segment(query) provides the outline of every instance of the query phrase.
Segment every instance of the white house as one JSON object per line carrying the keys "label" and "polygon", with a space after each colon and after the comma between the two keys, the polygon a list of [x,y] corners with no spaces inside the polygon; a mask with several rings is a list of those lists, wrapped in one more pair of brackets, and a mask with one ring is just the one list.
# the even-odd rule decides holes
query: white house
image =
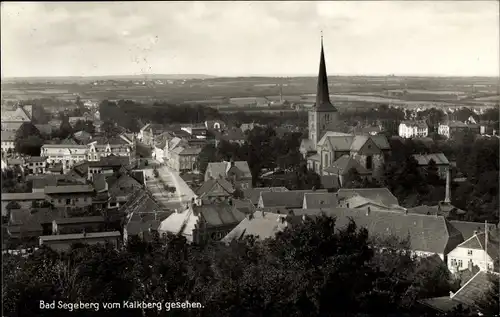
{"label": "white house", "polygon": [[451,272],[456,272],[472,268],[476,266],[480,268],[480,270],[493,270],[494,263],[499,257],[499,245],[498,240],[494,231],[476,233],[471,237],[459,245],[448,254],[448,267]]}
{"label": "white house", "polygon": [[87,155],[86,156],[88,147],[86,145],[68,144],[44,144],[41,149],[40,157],[46,157],[49,164],[59,163],[63,164],[64,169],[69,169],[77,163],[85,160]]}
{"label": "white house", "polygon": [[14,152],[15,146],[15,132],[11,131],[2,131],[1,134],[1,148],[2,152],[6,153],[10,151]]}
{"label": "white house", "polygon": [[428,126],[425,121],[420,120],[422,121],[405,121],[401,122],[398,128],[398,135],[404,138],[421,137],[427,137],[429,132],[429,130]]}

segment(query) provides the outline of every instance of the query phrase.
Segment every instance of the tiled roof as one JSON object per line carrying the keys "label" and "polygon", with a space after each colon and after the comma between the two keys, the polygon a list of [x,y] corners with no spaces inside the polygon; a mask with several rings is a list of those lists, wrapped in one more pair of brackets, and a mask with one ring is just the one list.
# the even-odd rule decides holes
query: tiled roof
{"label": "tiled roof", "polygon": [[44,200],[46,196],[45,197],[45,193],[41,192],[36,192],[32,193],[2,193],[1,196],[1,200],[4,201],[19,200],[17,201],[23,200],[27,200],[25,201],[32,200]]}
{"label": "tiled roof", "polygon": [[45,236],[40,236],[40,242],[51,241],[79,240],[92,239],[98,238],[121,237],[121,235],[119,231],[115,231],[111,232],[94,232],[75,234],[65,234]]}
{"label": "tiled roof", "polygon": [[108,187],[108,192],[111,197],[126,196],[130,195],[137,189],[142,188],[142,185],[134,178],[126,174],[121,174],[112,184],[108,182],[109,186]]}
{"label": "tiled roof", "polygon": [[124,157],[120,156],[111,155],[106,157],[102,157],[99,161],[93,161],[88,163],[89,168],[90,167],[118,167],[124,165],[128,165],[129,161],[128,157]]}
{"label": "tiled roof", "polygon": [[221,240],[224,242],[229,242],[235,239],[241,239],[246,236],[252,235],[257,237],[262,240],[269,238],[273,238],[277,232],[284,230],[288,224],[287,222],[281,223],[280,218],[285,216],[275,213],[270,213],[259,211],[255,211],[251,217],[246,217],[232,230]]}
{"label": "tiled roof", "polygon": [[215,179],[210,179],[204,182],[200,188],[196,191],[196,193],[199,197],[203,197],[207,194],[211,193],[211,191],[218,183],[228,194],[232,194],[235,190],[231,183],[230,184],[227,180],[220,178],[213,178]]}
{"label": "tiled roof", "polygon": [[442,254],[446,254],[464,240],[461,233],[457,230],[442,216],[432,216],[411,214],[407,214],[399,212],[373,210],[369,212],[357,209],[335,208],[324,208],[326,209],[306,210],[310,213],[317,212],[318,214],[322,212],[337,219],[336,225],[341,228],[348,224],[352,218],[359,227],[365,227],[372,236],[395,236],[403,240],[409,237],[411,250]]}
{"label": "tiled roof", "polygon": [[45,144],[41,147],[44,148],[48,148],[65,149],[87,149],[87,146],[85,145],[73,144]]}
{"label": "tiled roof", "polygon": [[25,159],[26,164],[27,163],[44,162],[47,160],[47,157],[33,156],[31,157],[29,157]]}
{"label": "tiled roof", "polygon": [[328,208],[334,208],[338,206],[339,202],[339,198],[336,193],[321,192],[323,193],[307,193],[304,195],[305,205],[304,207],[307,207],[307,209]]}
{"label": "tiled roof", "polygon": [[52,210],[49,208],[37,208],[35,209],[15,209],[11,210],[9,222],[10,225],[19,225],[31,223],[41,224],[50,223],[55,219],[62,218],[66,216],[64,210]]}
{"label": "tiled roof", "polygon": [[101,192],[107,189],[106,182],[106,176],[103,174],[94,174],[92,179],[93,181],[93,186],[96,192]]}
{"label": "tiled roof", "polygon": [[[475,276],[470,279],[467,283],[454,294],[451,297],[452,300],[466,305],[470,307],[474,307],[483,297],[486,292],[490,289],[491,285],[490,279],[488,272],[483,271],[479,271]],[[495,279],[497,283],[500,282],[500,275],[491,272],[493,278]]]}
{"label": "tiled roof", "polygon": [[133,214],[134,216],[138,216],[143,213],[162,212],[164,211],[159,205],[151,196],[148,192],[141,188],[133,192],[129,198],[126,204],[120,207],[120,210],[126,214]]}
{"label": "tiled roof", "polygon": [[244,197],[248,199],[255,205],[257,205],[260,197],[261,192],[267,191],[268,192],[279,192],[288,191],[288,189],[284,187],[258,187],[260,188],[256,188],[248,189],[244,190]]}
{"label": "tiled roof", "polygon": [[103,217],[101,216],[93,216],[89,217],[74,217],[58,219],[55,220],[56,224],[61,225],[70,224],[99,223],[104,223],[105,221]]}
{"label": "tiled roof", "polygon": [[441,297],[432,298],[424,299],[420,300],[419,302],[434,309],[443,313],[448,312],[450,312],[458,307],[461,304],[457,301],[453,301],[450,297],[451,296],[443,296]]}
{"label": "tiled roof", "polygon": [[[450,222],[455,228],[461,232],[465,240],[466,240],[474,236],[475,232],[480,232],[484,231],[485,227],[485,223],[470,222],[451,220]],[[496,229],[496,225],[494,224],[488,224],[488,227],[491,231]]]}
{"label": "tiled roof", "polygon": [[[1,125],[3,130],[16,131],[20,128],[23,123],[24,122],[2,122]],[[2,133],[4,132],[6,131],[2,131]],[[3,112],[2,115],[3,117]]]}
{"label": "tiled roof", "polygon": [[354,194],[371,199],[371,200],[379,202],[386,206],[399,205],[397,198],[386,188],[365,188],[349,189],[343,188],[339,189],[338,193],[340,197],[348,197]]}
{"label": "tiled roof", "polygon": [[261,198],[263,203],[263,207],[279,207],[298,208],[302,208],[305,193],[318,192],[326,192],[326,190],[319,190],[315,191],[311,190],[294,190],[296,191],[274,192],[264,192],[266,191],[261,192]]}
{"label": "tiled roof", "polygon": [[198,155],[202,150],[202,148],[198,147],[193,147],[189,146],[184,148],[183,149],[179,154],[180,155]]}
{"label": "tiled roof", "polygon": [[63,185],[59,186],[46,186],[45,189],[45,193],[48,194],[73,193],[83,193],[81,192],[89,193],[94,191],[93,187],[90,185]]}
{"label": "tiled roof", "polygon": [[[151,236],[148,234],[150,229],[154,231],[157,231],[159,227],[161,222],[158,220],[150,220],[146,221],[129,221],[126,227],[127,234],[129,237],[133,235],[138,235],[141,233],[145,234],[146,237],[147,235],[146,241]],[[143,238],[145,238],[144,235]]]}
{"label": "tiled roof", "polygon": [[330,173],[338,175],[345,175],[353,168],[357,170],[359,174],[363,175],[368,174],[372,174],[368,170],[361,165],[357,160],[348,155],[343,155],[338,159],[330,166],[324,169],[324,171]]}
{"label": "tiled roof", "polygon": [[[206,169],[208,174],[213,178],[226,177],[227,175],[226,173],[230,167],[231,162],[209,162]],[[251,178],[252,176],[248,163],[245,161],[234,161],[234,165],[238,170],[242,172],[242,177]]]}
{"label": "tiled roof", "polygon": [[438,165],[449,165],[449,161],[443,153],[435,153],[431,154],[423,154],[425,155],[418,154],[414,154],[413,156],[417,161],[419,165],[428,165],[431,159]]}
{"label": "tiled roof", "polygon": [[378,148],[382,150],[387,150],[391,148],[386,137],[383,135],[368,136],[362,135],[347,135],[339,136],[337,135],[331,136],[326,133],[318,143],[318,145],[322,145],[326,142],[329,142],[331,147],[334,151],[356,151],[360,150],[363,145],[370,139],[375,143]]}
{"label": "tiled roof", "polygon": [[194,212],[200,214],[204,222],[209,226],[215,227],[217,226],[236,225],[244,219],[245,215],[239,210],[233,206],[228,205],[224,203],[219,204],[213,204],[198,206],[193,206]]}

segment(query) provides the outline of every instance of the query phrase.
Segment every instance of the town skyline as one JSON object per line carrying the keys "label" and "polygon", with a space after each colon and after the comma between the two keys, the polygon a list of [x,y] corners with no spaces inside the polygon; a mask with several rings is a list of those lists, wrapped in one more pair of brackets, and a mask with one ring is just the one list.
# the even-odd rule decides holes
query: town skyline
{"label": "town skyline", "polygon": [[45,77],[75,77],[148,76],[162,74],[204,74],[217,77],[303,77],[316,76],[320,44],[320,32],[323,31],[326,62],[330,76],[382,76],[499,77],[498,2],[416,2],[222,2],[126,3],[2,3],[2,78]]}

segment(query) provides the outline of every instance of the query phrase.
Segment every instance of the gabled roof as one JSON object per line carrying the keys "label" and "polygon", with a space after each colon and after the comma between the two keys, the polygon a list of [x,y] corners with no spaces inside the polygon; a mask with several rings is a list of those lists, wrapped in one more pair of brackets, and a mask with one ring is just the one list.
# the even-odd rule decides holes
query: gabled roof
{"label": "gabled roof", "polygon": [[325,168],[324,171],[330,173],[338,175],[347,175],[349,171],[353,168],[357,170],[360,175],[370,174],[372,173],[365,168],[355,159],[348,155],[344,155],[339,158],[330,166]]}
{"label": "gabled roof", "polygon": [[203,183],[201,187],[197,190],[196,189],[196,194],[200,197],[202,197],[210,193],[211,193],[212,190],[217,184],[220,185],[223,190],[228,194],[232,194],[235,190],[231,183],[230,183],[226,180],[222,178],[214,178],[208,180]]}
{"label": "gabled roof", "polygon": [[63,218],[54,220],[56,224],[60,225],[75,224],[99,223],[104,223],[105,219],[101,216],[92,216],[90,217],[77,217]]}
{"label": "gabled roof", "polygon": [[264,191],[273,192],[280,192],[287,191],[289,190],[285,187],[259,187],[257,188],[247,189],[243,191],[244,195],[244,197],[248,199],[255,205],[257,205],[260,198],[261,191],[262,192],[266,192]]}
{"label": "gabled roof", "polygon": [[425,166],[429,164],[430,160],[432,160],[438,165],[449,165],[449,161],[443,153],[434,153],[430,154],[414,154],[413,157],[415,158],[419,165],[423,165]]}
{"label": "gabled roof", "polygon": [[[456,247],[469,249],[484,250],[486,249],[486,235],[484,231],[479,233],[475,234],[471,237]],[[499,259],[499,249],[500,245],[498,239],[498,234],[495,229],[495,231],[488,232],[487,251],[488,255],[494,260]]]}
{"label": "gabled roof", "polygon": [[428,128],[428,127],[427,123],[423,120],[417,120],[413,121],[409,120],[406,120],[400,123],[403,124],[408,127],[414,127],[422,129]]}
{"label": "gabled roof", "polygon": [[287,222],[281,222],[279,218],[287,216],[274,213],[268,213],[260,211],[256,211],[250,217],[246,217],[232,230],[221,240],[224,242],[229,242],[236,239],[237,240],[241,239],[246,236],[252,235],[257,237],[262,240],[269,238],[273,238],[277,233],[285,229],[288,224]]}
{"label": "gabled roof", "polygon": [[90,193],[94,191],[93,187],[90,185],[74,185],[70,185],[50,186],[46,186],[45,189],[45,194],[56,194],[75,193]]}
{"label": "gabled roof", "polygon": [[127,196],[133,194],[136,189],[142,188],[142,185],[134,178],[126,174],[122,174],[116,179],[112,183],[108,182],[108,192],[111,197]]}
{"label": "gabled roof", "polygon": [[306,193],[304,196],[305,207],[308,209],[327,208],[334,208],[338,206],[339,202],[339,196],[335,193],[321,192],[319,193]]}
{"label": "gabled roof", "polygon": [[109,238],[114,237],[118,238],[122,236],[119,231],[114,231],[112,232],[94,232],[75,234],[62,234],[58,235],[40,236],[40,242],[51,241],[57,241],[78,240],[84,240],[100,238]]}
{"label": "gabled roof", "polygon": [[[474,307],[478,301],[482,299],[485,293],[490,289],[491,285],[488,272],[483,271],[479,271],[475,276],[470,279],[467,283],[454,294],[451,297],[452,300],[457,301],[470,307]],[[491,273],[496,279],[498,284],[500,279],[498,274]]]}
{"label": "gabled roof", "polygon": [[324,209],[307,209],[307,212],[311,215],[323,213],[329,216],[336,218],[336,226],[340,229],[349,223],[350,219],[354,220],[359,227],[365,227],[371,236],[395,236],[403,240],[409,238],[410,248],[415,251],[420,251],[441,254],[446,254],[464,240],[461,233],[457,230],[442,216],[432,216],[411,214],[407,214],[400,212],[372,210],[368,212],[360,209],[332,208],[326,208]]}
{"label": "gabled roof", "polygon": [[343,198],[349,197],[355,195],[357,195],[368,198],[374,201],[379,202],[386,206],[399,205],[397,198],[386,188],[359,188],[353,189],[341,188],[338,192],[339,196]]}
{"label": "gabled roof", "polygon": [[[231,162],[227,162],[209,162],[207,166],[206,173],[212,177],[215,178],[223,177],[227,177],[227,172],[231,166]],[[242,177],[246,177],[251,178],[252,176],[248,163],[245,161],[235,161],[234,164],[235,167],[242,172]]]}
{"label": "gabled roof", "polygon": [[98,193],[106,190],[107,188],[106,180],[106,176],[103,174],[94,174],[92,178],[93,186],[96,192],[98,192]]}
{"label": "gabled roof", "polygon": [[[481,232],[485,230],[485,223],[471,222],[452,220],[450,220],[450,222],[455,228],[461,232],[465,240],[469,239],[470,238],[475,235],[475,232]],[[488,224],[487,227],[488,227],[490,231],[492,231],[496,229],[496,225],[494,224]]]}
{"label": "gabled roof", "polygon": [[260,198],[263,203],[263,207],[277,207],[298,208],[302,208],[305,193],[320,192],[326,192],[326,190],[319,190],[315,191],[311,190],[293,190],[295,191],[274,192],[270,192],[262,191]]}

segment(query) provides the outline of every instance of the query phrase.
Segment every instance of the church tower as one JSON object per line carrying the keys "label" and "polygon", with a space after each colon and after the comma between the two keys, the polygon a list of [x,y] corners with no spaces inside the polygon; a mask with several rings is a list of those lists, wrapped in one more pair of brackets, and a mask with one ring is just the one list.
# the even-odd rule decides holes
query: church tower
{"label": "church tower", "polygon": [[309,137],[315,150],[318,142],[325,133],[327,131],[332,128],[332,126],[338,119],[338,110],[333,105],[330,100],[329,93],[328,80],[327,76],[323,45],[323,36],[321,36],[321,50],[319,70],[317,86],[316,102],[313,108],[309,111],[308,120]]}

